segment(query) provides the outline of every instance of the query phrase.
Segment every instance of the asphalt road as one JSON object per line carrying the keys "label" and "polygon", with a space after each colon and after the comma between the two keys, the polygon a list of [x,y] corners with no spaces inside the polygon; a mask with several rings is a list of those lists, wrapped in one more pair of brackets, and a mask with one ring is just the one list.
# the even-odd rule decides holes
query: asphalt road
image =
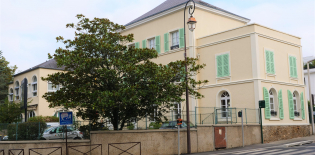
{"label": "asphalt road", "polygon": [[214,151],[210,152],[200,153],[192,154],[195,155],[315,155],[315,143],[311,143],[313,144],[307,144],[299,146],[290,147],[286,147],[283,145],[270,146],[270,145],[265,147],[257,146],[240,148],[230,149]]}

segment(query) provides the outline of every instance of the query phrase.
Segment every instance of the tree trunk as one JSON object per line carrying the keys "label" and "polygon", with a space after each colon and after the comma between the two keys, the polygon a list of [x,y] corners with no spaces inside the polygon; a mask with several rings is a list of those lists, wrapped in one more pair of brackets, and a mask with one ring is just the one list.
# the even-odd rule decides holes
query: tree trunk
{"label": "tree trunk", "polygon": [[124,126],[125,122],[125,119],[123,119],[121,125],[120,129],[118,130],[122,130]]}
{"label": "tree trunk", "polygon": [[113,117],[112,121],[114,129],[114,130],[118,130],[119,118],[119,114],[118,116],[119,109],[118,108],[114,108],[113,113]]}

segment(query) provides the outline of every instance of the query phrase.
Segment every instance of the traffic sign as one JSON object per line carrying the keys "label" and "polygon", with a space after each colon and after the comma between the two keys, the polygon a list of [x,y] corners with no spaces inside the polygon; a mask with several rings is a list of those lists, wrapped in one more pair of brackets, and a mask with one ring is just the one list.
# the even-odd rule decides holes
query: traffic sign
{"label": "traffic sign", "polygon": [[71,112],[59,112],[59,121],[60,125],[72,125],[73,123],[73,113]]}

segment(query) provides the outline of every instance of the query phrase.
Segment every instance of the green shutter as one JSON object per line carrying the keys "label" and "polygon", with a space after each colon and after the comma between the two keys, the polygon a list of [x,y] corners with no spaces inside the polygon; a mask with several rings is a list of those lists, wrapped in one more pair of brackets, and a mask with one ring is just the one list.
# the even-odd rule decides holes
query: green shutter
{"label": "green shutter", "polygon": [[293,64],[293,57],[289,56],[290,72],[290,77],[294,77],[294,72],[293,69],[294,71]]}
{"label": "green shutter", "polygon": [[143,40],[142,43],[142,48],[146,48],[146,40]]}
{"label": "green shutter", "polygon": [[135,43],[135,48],[138,49],[136,48],[140,48],[140,43],[138,42]]}
{"label": "green shutter", "polygon": [[159,54],[161,53],[160,42],[160,36],[156,36],[155,38],[155,42],[156,50]]}
{"label": "green shutter", "polygon": [[300,99],[301,97],[301,111],[302,119],[305,119],[305,114],[304,101],[304,95],[302,91],[301,95]]}
{"label": "green shutter", "polygon": [[222,73],[223,69],[223,58],[222,60],[223,55],[220,55],[216,56],[217,70],[217,77],[222,77],[223,75],[223,71]]}
{"label": "green shutter", "polygon": [[264,87],[263,88],[264,97],[265,103],[265,119],[270,119],[271,116],[270,111],[270,101],[269,94],[268,90]]}
{"label": "green shutter", "polygon": [[180,29],[179,30],[179,48],[184,48],[185,45],[183,44],[185,44],[184,39],[184,28]]}
{"label": "green shutter", "polygon": [[229,76],[230,75],[229,62],[229,54],[224,54],[223,57],[223,76]]}
{"label": "green shutter", "polygon": [[284,114],[283,103],[282,90],[279,90],[278,96],[279,108],[279,115],[280,119],[284,119]]}
{"label": "green shutter", "polygon": [[275,70],[274,61],[274,52],[270,51],[269,52],[270,63],[269,61],[270,65],[270,72],[268,73],[275,74]]}
{"label": "green shutter", "polygon": [[296,79],[297,77],[297,70],[296,61],[296,57],[292,57],[293,65],[293,71],[294,73],[293,75]]}
{"label": "green shutter", "polygon": [[288,95],[288,98],[289,112],[290,119],[294,119],[294,108],[293,99],[293,95],[290,90],[287,91]]}
{"label": "green shutter", "polygon": [[270,53],[269,55],[270,52],[266,50],[265,52],[266,60],[266,69],[267,73],[270,73],[271,72],[270,69],[271,71],[270,66]]}
{"label": "green shutter", "polygon": [[168,52],[170,47],[169,46],[169,33],[165,33],[164,36],[164,52]]}

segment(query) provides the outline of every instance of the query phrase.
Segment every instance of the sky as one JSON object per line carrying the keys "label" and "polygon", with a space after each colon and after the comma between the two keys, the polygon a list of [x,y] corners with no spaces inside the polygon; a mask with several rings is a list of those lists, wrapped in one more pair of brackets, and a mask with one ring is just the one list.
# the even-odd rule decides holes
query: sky
{"label": "sky", "polygon": [[[0,49],[3,53],[4,57],[10,62],[10,65],[17,65],[19,72],[30,68],[48,60],[48,53],[53,54],[58,47],[63,47],[63,43],[56,43],[56,36],[62,36],[66,39],[73,39],[74,35],[74,30],[65,28],[67,23],[77,23],[76,14],[83,14],[89,18],[107,18],[116,23],[123,25],[149,11],[166,0],[0,0]],[[251,23],[256,23],[297,36],[302,37],[302,46],[303,56],[315,56],[315,0],[202,0],[208,3],[244,17],[251,19]]]}

